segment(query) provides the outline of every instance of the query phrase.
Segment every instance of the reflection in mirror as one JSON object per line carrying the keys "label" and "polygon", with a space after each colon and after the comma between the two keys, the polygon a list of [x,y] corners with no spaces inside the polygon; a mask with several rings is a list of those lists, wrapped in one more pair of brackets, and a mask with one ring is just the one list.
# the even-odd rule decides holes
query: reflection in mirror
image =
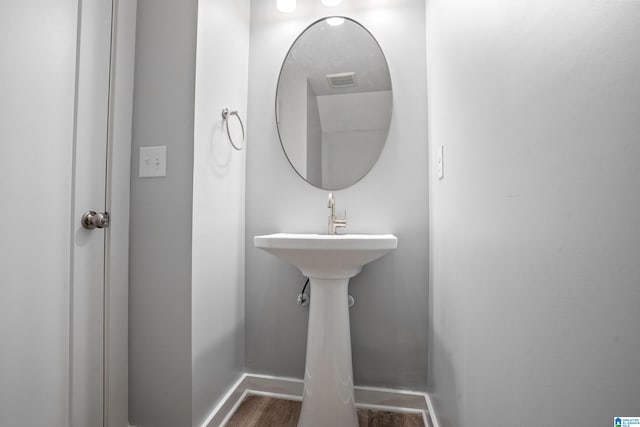
{"label": "reflection in mirror", "polygon": [[346,188],[363,178],[377,161],[387,139],[392,109],[392,90],[389,70],[383,52],[374,37],[360,24],[348,18],[331,17],[317,21],[306,29],[292,45],[283,63],[278,82],[276,97],[276,121],[283,148],[290,163],[301,177],[316,187],[331,190]]}

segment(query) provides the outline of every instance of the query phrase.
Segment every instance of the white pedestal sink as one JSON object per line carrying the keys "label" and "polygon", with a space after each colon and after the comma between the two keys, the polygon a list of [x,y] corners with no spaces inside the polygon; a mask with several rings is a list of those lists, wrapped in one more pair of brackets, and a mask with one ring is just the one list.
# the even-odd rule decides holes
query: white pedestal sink
{"label": "white pedestal sink", "polygon": [[299,268],[304,275],[309,278],[312,290],[311,295],[307,342],[303,402],[298,427],[358,427],[358,422],[354,399],[349,315],[348,308],[348,280],[358,274],[364,265],[381,257],[397,247],[397,238],[392,235],[329,235],[280,233],[254,237],[255,246],[283,259]]}

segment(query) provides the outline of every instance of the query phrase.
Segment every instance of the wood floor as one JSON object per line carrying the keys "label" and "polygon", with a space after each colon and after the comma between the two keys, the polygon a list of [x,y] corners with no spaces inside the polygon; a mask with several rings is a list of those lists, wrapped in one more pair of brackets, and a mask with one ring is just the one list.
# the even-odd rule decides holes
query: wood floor
{"label": "wood floor", "polygon": [[[296,427],[301,407],[301,402],[259,396],[249,395],[241,404],[225,427]],[[388,412],[359,409],[358,414],[359,427],[424,427],[422,416],[417,414],[403,414]],[[326,426],[330,427],[340,427],[338,426]]]}

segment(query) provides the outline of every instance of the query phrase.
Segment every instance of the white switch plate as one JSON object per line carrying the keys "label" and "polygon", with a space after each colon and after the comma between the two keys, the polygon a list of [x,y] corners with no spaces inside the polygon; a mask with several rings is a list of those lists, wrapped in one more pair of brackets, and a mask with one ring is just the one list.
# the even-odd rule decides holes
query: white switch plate
{"label": "white switch plate", "polygon": [[436,156],[436,163],[437,175],[438,179],[443,179],[444,177],[444,152],[443,154],[444,149],[442,145],[438,148]]}
{"label": "white switch plate", "polygon": [[167,146],[154,146],[152,147],[140,147],[139,177],[162,177],[166,176]]}

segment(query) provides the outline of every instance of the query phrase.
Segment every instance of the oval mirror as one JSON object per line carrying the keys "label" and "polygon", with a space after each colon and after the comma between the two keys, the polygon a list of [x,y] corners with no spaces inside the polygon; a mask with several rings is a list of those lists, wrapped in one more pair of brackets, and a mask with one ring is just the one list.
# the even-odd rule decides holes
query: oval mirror
{"label": "oval mirror", "polygon": [[282,146],[289,161],[298,174],[309,183],[319,188],[333,190],[346,188],[363,178],[375,164],[384,146],[388,134],[392,109],[392,90],[390,74],[386,60],[380,46],[370,32],[354,20],[343,17],[330,17],[314,22],[295,40],[284,60],[279,77],[276,94],[276,122]]}

